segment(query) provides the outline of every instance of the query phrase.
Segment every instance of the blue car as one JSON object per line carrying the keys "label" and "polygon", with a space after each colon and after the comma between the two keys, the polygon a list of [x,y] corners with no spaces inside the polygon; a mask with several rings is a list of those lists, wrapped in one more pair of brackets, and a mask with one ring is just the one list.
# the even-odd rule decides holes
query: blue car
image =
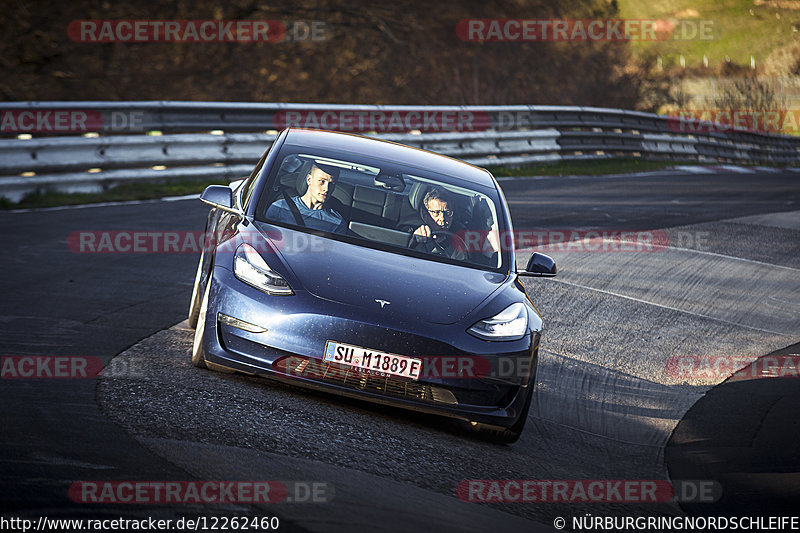
{"label": "blue car", "polygon": [[189,313],[190,326],[196,328],[191,361],[197,367],[263,376],[301,386],[457,419],[488,440],[505,443],[516,442],[524,428],[534,389],[542,319],[527,294],[519,276],[555,276],[557,267],[549,256],[533,253],[524,272],[516,267],[510,212],[498,183],[488,171],[432,152],[363,136],[324,131],[288,129],[280,133],[248,178],[227,186],[215,185],[206,188],[200,199],[211,206],[206,225],[206,245],[198,266]]}

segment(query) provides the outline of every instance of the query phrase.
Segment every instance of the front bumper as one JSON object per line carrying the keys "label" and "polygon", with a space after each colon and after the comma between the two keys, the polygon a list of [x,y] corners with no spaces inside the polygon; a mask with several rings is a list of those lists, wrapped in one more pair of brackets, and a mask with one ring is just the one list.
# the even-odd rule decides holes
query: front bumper
{"label": "front bumper", "polygon": [[[206,360],[212,364],[297,385],[404,408],[507,428],[517,419],[523,408],[530,387],[534,387],[539,332],[532,332],[522,340],[509,342],[489,342],[471,337],[460,322],[451,325],[411,324],[393,320],[378,309],[373,314],[361,308],[321,299],[300,289],[291,296],[269,296],[241,282],[228,269],[218,266],[214,269],[203,342]],[[420,358],[424,360],[422,376],[417,380],[359,373],[348,367],[322,361],[328,339],[385,352]],[[267,331],[251,332],[218,320],[220,313],[259,327]]]}

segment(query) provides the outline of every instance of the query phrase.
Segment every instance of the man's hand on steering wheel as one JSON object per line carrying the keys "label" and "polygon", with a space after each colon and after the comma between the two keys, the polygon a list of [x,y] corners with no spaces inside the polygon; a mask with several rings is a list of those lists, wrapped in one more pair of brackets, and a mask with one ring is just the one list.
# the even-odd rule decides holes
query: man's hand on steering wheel
{"label": "man's hand on steering wheel", "polygon": [[432,230],[429,226],[422,224],[411,236],[409,246],[416,246],[430,253],[435,253],[452,257],[459,255],[459,252],[466,252],[466,244],[464,240],[455,233],[449,230],[443,229],[436,229]]}

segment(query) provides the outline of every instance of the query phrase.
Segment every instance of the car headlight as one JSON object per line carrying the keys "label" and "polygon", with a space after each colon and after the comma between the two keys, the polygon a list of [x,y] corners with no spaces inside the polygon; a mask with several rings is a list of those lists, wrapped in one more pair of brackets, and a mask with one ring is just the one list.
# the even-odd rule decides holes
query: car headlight
{"label": "car headlight", "polygon": [[496,315],[490,318],[482,320],[473,325],[468,331],[472,335],[485,340],[506,341],[521,339],[527,331],[528,321],[528,312],[523,303],[518,302],[509,306]]}
{"label": "car headlight", "polygon": [[240,280],[268,294],[275,295],[290,295],[294,293],[289,286],[285,279],[271,269],[264,260],[251,245],[244,243],[238,247],[234,257],[233,271],[236,277]]}

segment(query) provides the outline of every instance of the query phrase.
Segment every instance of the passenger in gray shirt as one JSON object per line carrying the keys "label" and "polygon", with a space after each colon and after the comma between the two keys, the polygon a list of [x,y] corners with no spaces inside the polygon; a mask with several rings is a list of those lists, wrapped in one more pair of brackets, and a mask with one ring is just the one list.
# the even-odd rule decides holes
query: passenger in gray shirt
{"label": "passenger in gray shirt", "polygon": [[[331,208],[325,205],[331,196],[338,178],[338,168],[327,166],[323,169],[315,163],[306,177],[308,188],[303,196],[295,196],[290,199],[295,204],[305,226],[314,229],[340,234],[347,234],[347,225],[342,216]],[[268,208],[266,215],[269,220],[294,224],[298,223],[286,199],[279,199]]]}

